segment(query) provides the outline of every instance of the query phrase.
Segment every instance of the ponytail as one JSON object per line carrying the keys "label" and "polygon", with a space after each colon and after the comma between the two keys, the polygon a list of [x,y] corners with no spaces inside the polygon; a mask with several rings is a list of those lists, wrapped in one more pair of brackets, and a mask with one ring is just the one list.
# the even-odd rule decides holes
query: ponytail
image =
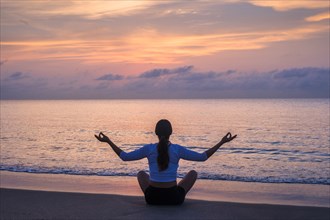
{"label": "ponytail", "polygon": [[159,138],[159,142],[157,146],[158,154],[157,160],[159,171],[163,171],[167,169],[168,167],[169,162],[168,145],[168,137],[162,136]]}

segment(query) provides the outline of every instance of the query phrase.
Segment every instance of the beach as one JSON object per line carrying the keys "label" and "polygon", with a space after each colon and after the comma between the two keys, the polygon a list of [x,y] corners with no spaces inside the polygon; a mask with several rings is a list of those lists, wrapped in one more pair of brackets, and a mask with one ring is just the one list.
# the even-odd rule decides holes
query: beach
{"label": "beach", "polygon": [[[329,219],[330,215],[329,202],[329,186],[323,185],[283,184],[239,183],[228,181],[220,181],[198,180],[195,186],[188,195],[183,205],[179,206],[151,206],[146,204],[135,179],[131,177],[106,177],[53,174],[38,174],[20,173],[1,171],[1,219]],[[292,191],[295,187],[297,191]]]}
{"label": "beach", "polygon": [[[181,0],[61,0],[57,1],[27,0],[0,0],[0,73],[0,220],[33,219],[87,219],[200,220],[272,219],[285,220],[330,219],[330,80],[329,1],[323,0],[310,1],[304,0]],[[176,202],[185,202],[178,206],[153,206],[146,203],[145,196],[150,203]],[[153,189],[152,187],[169,187],[164,189]],[[179,197],[172,201],[172,193]]]}
{"label": "beach", "polygon": [[[73,100],[1,101],[1,154],[0,173],[1,203],[1,219],[251,219],[330,219],[329,149],[328,138],[328,99],[298,100],[231,100],[126,100]],[[162,118],[166,118],[173,122],[174,132],[170,139],[172,143],[181,144],[191,150],[198,152],[203,152],[214,145],[228,131],[238,134],[238,138],[222,147],[210,159],[203,163],[181,160],[177,175],[179,181],[191,169],[198,171],[198,180],[189,192],[183,205],[175,207],[166,206],[162,207],[146,205],[143,194],[137,182],[136,175],[141,170],[148,172],[147,159],[129,162],[121,161],[109,146],[96,140],[94,135],[102,131],[127,153],[147,144],[157,141],[154,131],[155,122]],[[204,111],[199,111],[202,104]]]}
{"label": "beach", "polygon": [[142,196],[128,196],[97,194],[56,192],[21,190],[1,189],[1,219],[151,219],[251,219],[329,219],[329,209],[316,207],[290,206],[259,204],[252,204],[221,202],[196,200],[188,199],[182,206],[169,206],[159,207],[146,205]]}

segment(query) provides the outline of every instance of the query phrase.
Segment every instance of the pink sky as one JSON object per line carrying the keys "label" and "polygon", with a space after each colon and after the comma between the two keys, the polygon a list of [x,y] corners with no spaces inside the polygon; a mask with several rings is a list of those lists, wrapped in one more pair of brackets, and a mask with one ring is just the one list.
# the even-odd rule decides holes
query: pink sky
{"label": "pink sky", "polygon": [[[266,91],[267,97],[320,97],[327,96],[326,84],[321,84],[329,79],[329,1],[240,1],[236,0],[216,1],[30,1],[1,1],[1,98],[146,98],[189,98],[193,97],[204,98],[241,97],[245,93],[249,97],[258,97],[258,92]],[[283,82],[279,82],[276,76],[286,72],[287,95],[275,91],[282,90]],[[142,77],[146,72],[157,73],[150,77]],[[192,83],[196,78],[201,80],[197,87]],[[263,80],[267,81],[267,87],[258,86]],[[194,87],[198,89],[193,96],[189,95]],[[323,88],[314,94],[312,90]],[[223,75],[228,71],[235,74]],[[219,88],[211,83],[218,82]],[[311,91],[298,93],[307,89]]]}

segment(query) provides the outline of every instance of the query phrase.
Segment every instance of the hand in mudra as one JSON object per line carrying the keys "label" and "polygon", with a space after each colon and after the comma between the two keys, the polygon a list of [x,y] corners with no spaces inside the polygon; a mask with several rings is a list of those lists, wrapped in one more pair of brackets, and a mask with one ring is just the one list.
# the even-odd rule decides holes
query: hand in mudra
{"label": "hand in mudra", "polygon": [[108,137],[101,132],[100,131],[99,135],[93,135],[101,142],[107,142],[107,144],[110,140]]}
{"label": "hand in mudra", "polygon": [[237,135],[231,136],[233,135],[229,132],[222,138],[221,142],[224,143],[226,143],[231,141],[237,137]]}

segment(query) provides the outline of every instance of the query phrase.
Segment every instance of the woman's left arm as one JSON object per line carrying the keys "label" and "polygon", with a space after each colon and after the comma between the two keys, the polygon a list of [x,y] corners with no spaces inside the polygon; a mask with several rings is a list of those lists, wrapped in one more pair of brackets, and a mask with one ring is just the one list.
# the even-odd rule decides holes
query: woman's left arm
{"label": "woman's left arm", "polygon": [[101,132],[100,131],[99,135],[93,135],[101,142],[105,142],[109,144],[116,154],[120,157],[121,152],[123,152],[123,150],[122,150],[117,146],[105,135]]}

